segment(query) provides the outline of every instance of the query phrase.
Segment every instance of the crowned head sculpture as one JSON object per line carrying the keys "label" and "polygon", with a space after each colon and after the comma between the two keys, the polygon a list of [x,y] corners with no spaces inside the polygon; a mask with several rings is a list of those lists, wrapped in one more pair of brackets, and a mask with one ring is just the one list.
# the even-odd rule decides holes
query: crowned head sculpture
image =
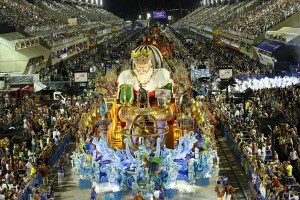
{"label": "crowned head sculpture", "polygon": [[167,89],[172,91],[172,85],[173,81],[170,77],[170,72],[166,69],[162,68],[163,59],[161,54],[159,50],[155,46],[149,45],[140,46],[133,50],[131,54],[131,69],[123,71],[118,78],[118,82],[119,96],[120,102],[124,104],[130,104],[134,102],[134,97],[140,89],[140,85],[147,91],[150,98],[155,96],[155,89]]}

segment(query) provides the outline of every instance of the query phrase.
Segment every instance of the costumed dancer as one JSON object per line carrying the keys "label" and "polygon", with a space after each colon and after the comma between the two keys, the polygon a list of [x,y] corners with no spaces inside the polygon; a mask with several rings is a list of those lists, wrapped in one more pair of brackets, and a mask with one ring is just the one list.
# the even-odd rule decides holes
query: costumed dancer
{"label": "costumed dancer", "polygon": [[106,115],[108,111],[108,109],[106,101],[103,96],[103,94],[100,94],[100,110],[99,108],[100,112],[101,120],[104,120]]}
{"label": "costumed dancer", "polygon": [[93,186],[91,190],[91,195],[90,200],[96,200],[96,195],[95,186]]}
{"label": "costumed dancer", "polygon": [[63,183],[64,173],[64,168],[61,161],[62,160],[58,161],[58,185],[61,185],[62,181]]}

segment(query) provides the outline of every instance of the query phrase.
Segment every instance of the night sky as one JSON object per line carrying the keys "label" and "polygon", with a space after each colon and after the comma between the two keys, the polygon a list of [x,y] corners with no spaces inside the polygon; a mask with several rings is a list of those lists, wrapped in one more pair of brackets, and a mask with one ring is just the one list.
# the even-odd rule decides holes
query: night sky
{"label": "night sky", "polygon": [[[138,18],[139,14],[143,13],[144,18],[146,17],[146,13],[155,10],[167,10],[167,15],[171,15],[175,18],[181,18],[181,13],[183,18],[188,12],[193,10],[199,6],[200,0],[103,0],[103,8],[122,18],[125,20],[134,20]],[[182,9],[182,14],[180,11],[180,6]]]}

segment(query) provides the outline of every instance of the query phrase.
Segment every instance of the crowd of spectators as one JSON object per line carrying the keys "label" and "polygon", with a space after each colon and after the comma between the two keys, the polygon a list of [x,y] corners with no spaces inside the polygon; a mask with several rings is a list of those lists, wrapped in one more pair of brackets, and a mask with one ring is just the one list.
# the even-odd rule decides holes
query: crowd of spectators
{"label": "crowd of spectators", "polygon": [[90,50],[85,50],[74,56],[66,60],[63,60],[57,64],[52,66],[48,66],[44,68],[39,71],[41,82],[58,81],[73,81],[74,77],[73,72],[76,70],[84,70],[92,72],[101,71],[106,70],[105,66],[119,67],[122,62],[130,58],[130,51],[127,55],[124,51],[128,48],[124,44],[125,41],[130,39],[139,32],[138,30],[131,33],[124,32],[112,38],[109,43],[105,43],[89,49]]}
{"label": "crowd of spectators", "polygon": [[269,1],[265,1],[260,5],[253,10],[239,18],[227,24],[224,28],[224,30],[234,31],[242,34],[246,37],[251,38],[255,37],[284,20],[295,13],[300,10],[300,2],[296,0],[273,0]]}
{"label": "crowd of spectators", "polygon": [[84,12],[92,14],[94,17],[95,15],[95,21],[101,21],[105,22],[114,21],[118,21],[122,20],[122,19],[103,9],[98,8],[100,7],[95,7],[80,5],[81,6],[76,6],[76,7]]}
{"label": "crowd of spectators", "polygon": [[[95,96],[91,88],[88,93],[83,93],[79,96],[67,96],[67,100],[66,104],[42,104],[42,98],[35,94],[26,94],[18,104],[13,104],[9,94],[3,94],[1,97],[1,102],[0,106],[1,110],[0,120],[2,128],[5,124],[10,126],[15,118],[22,122],[15,128],[22,127],[25,131],[23,142],[17,142],[14,146],[14,167],[12,166],[11,153],[9,150],[9,144],[8,139],[1,140],[1,171],[2,185],[0,193],[1,198],[18,199],[27,199],[34,198],[39,199],[54,198],[54,192],[48,181],[49,174],[52,170],[50,163],[51,157],[65,137],[70,133],[75,134],[78,128],[78,124],[82,113],[87,113],[91,105],[95,103]],[[114,52],[115,47],[116,48],[123,44],[117,44],[111,43],[107,46],[99,46],[77,55],[58,64],[53,66],[44,68],[40,71],[41,81],[49,80],[51,81],[64,80],[68,80],[73,77],[73,73],[76,69],[100,72],[103,69],[104,63],[108,61],[102,59],[106,56],[111,59],[110,51]],[[117,38],[128,38],[129,33],[123,33]],[[90,83],[95,84],[92,80]],[[119,40],[112,40],[116,42]]]}
{"label": "crowd of spectators", "polygon": [[[185,45],[189,50],[191,56],[196,60],[203,63],[204,65],[204,61],[209,61],[212,65],[212,71],[219,66],[228,66],[233,68],[235,75],[242,75],[265,74],[269,74],[270,72],[269,68],[263,65],[257,60],[249,58],[247,55],[240,53],[228,48],[215,44],[212,41],[200,40],[196,42],[195,41],[186,43]],[[215,75],[217,74],[212,74]]]}
{"label": "crowd of spectators", "polygon": [[[33,199],[54,199],[54,192],[48,180],[49,175],[53,168],[50,162],[52,156],[57,149],[61,145],[61,141],[70,134],[74,135],[78,129],[78,124],[82,113],[88,112],[91,104],[95,101],[93,92],[90,92],[88,97],[85,92],[78,96],[67,96],[67,100],[65,104],[60,103],[54,104],[43,104],[37,94],[32,93],[28,93],[22,98],[21,103],[12,105],[10,97],[8,93],[1,96],[1,114],[0,123],[2,129],[5,125],[9,125],[12,118],[17,117],[20,124],[14,128],[23,130],[18,141],[14,140],[13,149],[13,156],[14,166],[12,160],[12,156],[10,150],[10,142],[6,137],[0,141],[0,156],[1,161],[0,168],[1,183],[0,198],[7,199],[30,199],[29,196]],[[68,146],[62,148],[68,149]]]}
{"label": "crowd of spectators", "polygon": [[243,1],[245,2],[241,2],[229,5],[228,4],[223,6],[217,7],[214,10],[209,16],[204,16],[204,17],[197,20],[196,24],[199,25],[205,25],[212,28],[215,28],[219,26],[231,18],[242,15],[242,13],[255,3],[255,1],[249,1],[251,2]]}
{"label": "crowd of spectators", "polygon": [[87,49],[89,44],[88,43],[89,42],[85,41],[79,43],[66,47],[63,48],[54,52],[51,52],[51,58],[54,59],[58,59],[59,61],[64,59],[64,58],[68,56],[72,56],[81,52]]}
{"label": "crowd of spectators", "polygon": [[218,27],[230,19],[234,20],[225,25],[223,31],[227,31],[234,32],[234,34],[238,34],[251,39],[279,23],[300,10],[300,2],[296,0],[286,1],[288,0],[271,0],[269,1],[264,1],[259,5],[252,10],[248,12],[249,8],[256,5],[257,1],[245,1],[232,4],[219,5],[207,7],[205,6],[201,6],[193,12],[178,21],[173,25],[176,26],[181,24],[194,27],[204,26],[208,27],[212,29]]}
{"label": "crowd of spectators", "polygon": [[[2,0],[0,3],[0,7],[2,12],[0,14],[0,20],[15,25],[17,29],[21,29],[27,32],[38,32],[52,30],[60,30],[68,26],[67,20],[62,20],[48,13],[35,5],[30,3],[25,0]],[[77,18],[77,24],[83,24],[91,22],[101,21],[105,22],[110,21],[120,21],[120,18],[107,11],[97,7],[81,6],[76,6],[70,5],[66,2],[62,2],[46,0],[41,2],[42,4],[50,9],[51,9],[68,18]],[[51,40],[50,38],[47,40]]]}
{"label": "crowd of spectators", "polygon": [[2,0],[0,3],[0,10],[1,8],[0,17],[1,18],[20,29],[26,29],[24,30],[30,32],[53,29],[58,29],[62,27],[66,26],[66,22],[64,22],[47,13],[43,10],[33,4],[29,3],[25,0]]}
{"label": "crowd of spectators", "polygon": [[69,31],[68,31],[46,35],[41,36],[41,37],[49,46],[53,47],[65,44],[77,40],[87,37],[87,30],[71,30]]}
{"label": "crowd of spectators", "polygon": [[173,24],[173,27],[177,27],[177,26],[182,24],[191,25],[195,23],[197,19],[197,17],[201,17],[205,15],[200,14],[203,13],[207,12],[208,8],[206,7],[201,6],[195,10],[187,15],[183,18],[180,19]]}
{"label": "crowd of spectators", "polygon": [[45,60],[44,57],[45,56],[40,56],[33,58],[29,59],[28,65],[29,67],[32,66],[37,66],[43,64]]}
{"label": "crowd of spectators", "polygon": [[66,2],[62,2],[46,0],[41,2],[49,8],[57,12],[66,17],[71,18],[77,18],[77,23],[80,24],[85,24],[85,23],[101,21],[105,22],[112,21],[119,21],[122,19],[105,10],[98,7],[79,5],[71,5]]}
{"label": "crowd of spectators", "polygon": [[73,81],[73,72],[76,70],[85,70],[89,71],[90,67],[95,67],[99,68],[104,66],[101,66],[100,58],[101,54],[99,55],[96,47],[95,49],[86,50],[66,60],[64,60],[59,63],[55,65],[44,68],[39,71],[41,81],[43,82],[56,81]]}
{"label": "crowd of spectators", "polygon": [[209,27],[213,29],[214,28],[218,27],[223,23],[230,19],[241,15],[250,7],[254,5],[256,1],[245,1],[232,4],[230,4],[220,5],[208,7],[203,6],[194,11],[193,13],[181,19],[177,22],[175,23],[182,23],[186,25],[191,25],[196,27],[200,26],[200,25]]}
{"label": "crowd of spectators", "polygon": [[50,9],[51,9],[68,18],[77,18],[77,23],[80,24],[88,23],[90,20],[86,14],[86,13],[81,12],[74,7],[66,3],[64,3],[56,1],[47,0],[40,2],[43,4]]}
{"label": "crowd of spectators", "polygon": [[65,44],[70,43],[74,41],[79,40],[84,38],[88,38],[91,40],[95,39],[96,41],[97,36],[104,34],[104,30],[106,29],[106,26],[102,25],[95,25],[95,26],[87,28],[81,29],[71,29],[64,31],[59,31],[56,33],[46,34],[41,36],[41,39],[45,41],[49,46],[54,47]]}
{"label": "crowd of spectators", "polygon": [[283,42],[287,42],[287,40],[284,36],[275,34],[270,34],[266,33],[266,38],[271,40],[275,40]]}
{"label": "crowd of spectators", "polygon": [[[254,95],[253,100],[247,101],[244,107],[243,103],[230,102],[218,95],[213,96],[211,102],[211,108],[226,127],[227,131],[233,139],[235,145],[240,149],[242,164],[247,173],[251,184],[257,191],[257,198],[275,199],[280,198],[290,199],[287,195],[299,196],[300,187],[295,178],[299,181],[300,154],[299,119],[300,113],[298,108],[300,105],[300,88],[298,84],[287,88],[281,88],[265,89],[254,91]],[[278,124],[271,125],[264,128],[258,124],[259,119],[271,117],[274,121],[278,120]],[[288,120],[279,124],[278,113],[284,113],[283,118]],[[275,148],[274,158],[272,156],[272,149]],[[272,142],[272,131],[273,132],[275,143]]]}

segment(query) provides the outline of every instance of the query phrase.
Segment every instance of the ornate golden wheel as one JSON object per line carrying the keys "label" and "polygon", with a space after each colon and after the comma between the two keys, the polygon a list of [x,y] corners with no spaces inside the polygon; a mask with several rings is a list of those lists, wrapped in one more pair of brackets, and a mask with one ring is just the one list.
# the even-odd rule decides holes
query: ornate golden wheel
{"label": "ornate golden wheel", "polygon": [[148,114],[144,115],[142,114],[138,114],[133,120],[132,124],[131,124],[129,129],[125,129],[120,132],[121,135],[130,137],[129,138],[133,149],[137,150],[140,145],[144,145],[147,149],[151,149],[153,153],[154,149],[155,150],[157,138],[161,138],[161,147],[164,145],[166,137],[165,136],[168,132],[169,130],[167,126],[165,127],[159,127],[158,123],[155,118],[152,114]]}

